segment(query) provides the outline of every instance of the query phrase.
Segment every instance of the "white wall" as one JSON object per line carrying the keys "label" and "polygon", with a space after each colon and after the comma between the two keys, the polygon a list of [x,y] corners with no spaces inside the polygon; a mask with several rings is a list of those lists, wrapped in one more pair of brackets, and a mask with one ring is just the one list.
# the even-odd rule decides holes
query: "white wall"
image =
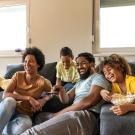
{"label": "white wall", "polygon": [[[31,38],[31,42],[30,46],[36,46],[40,48],[44,53],[46,56],[46,63],[56,61],[60,60],[59,59],[59,51],[61,47],[65,46],[69,46],[73,51],[75,56],[80,52],[86,51],[91,52],[92,50],[92,40],[91,36],[92,30],[92,1],[94,0],[26,0],[26,1],[28,5],[28,16],[27,20],[29,29],[29,37]],[[18,56],[13,57],[9,56],[3,57],[0,54],[0,75],[4,75],[6,71],[7,64],[21,63],[21,57],[16,57]]]}
{"label": "white wall", "polygon": [[29,22],[30,30],[31,46],[37,46],[42,49],[46,56],[46,61],[49,62],[54,61],[58,61],[59,59],[59,52],[61,47],[66,46],[70,46],[73,51],[75,55],[75,56],[80,52],[86,51],[91,52],[92,50],[91,34],[92,32],[92,0],[31,0],[29,4],[30,6],[29,12],[30,16],[30,20],[28,20]]}

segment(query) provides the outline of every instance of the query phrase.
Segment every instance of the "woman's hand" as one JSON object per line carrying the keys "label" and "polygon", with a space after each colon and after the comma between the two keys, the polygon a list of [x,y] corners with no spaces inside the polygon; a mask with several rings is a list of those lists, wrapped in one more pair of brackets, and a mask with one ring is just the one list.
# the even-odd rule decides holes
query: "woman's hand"
{"label": "woman's hand", "polygon": [[111,107],[110,110],[112,110],[114,113],[115,114],[119,116],[125,114],[129,111],[128,109],[128,107],[129,109],[128,104],[124,104],[126,105],[116,105]]}
{"label": "woman's hand", "polygon": [[100,94],[105,101],[110,102],[112,98],[110,92],[108,90],[102,89],[104,90],[101,90]]}

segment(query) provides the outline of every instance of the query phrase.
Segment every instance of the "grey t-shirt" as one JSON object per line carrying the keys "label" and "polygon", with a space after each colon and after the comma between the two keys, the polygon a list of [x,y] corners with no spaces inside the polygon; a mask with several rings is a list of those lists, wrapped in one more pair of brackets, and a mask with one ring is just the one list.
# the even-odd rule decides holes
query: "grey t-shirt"
{"label": "grey t-shirt", "polygon": [[[84,80],[80,80],[79,83],[78,81],[74,87],[75,91],[75,98],[73,102],[73,104],[76,103],[80,102],[83,98],[87,96],[90,91],[90,89],[92,85],[96,85],[108,90],[109,89],[110,91],[111,87],[111,84],[105,79],[103,75],[95,73],[96,74],[91,75],[91,76]],[[90,107],[89,110],[91,110],[95,112],[99,112],[98,113],[100,112],[100,108],[101,104],[100,106],[101,103],[100,103],[95,106]]]}

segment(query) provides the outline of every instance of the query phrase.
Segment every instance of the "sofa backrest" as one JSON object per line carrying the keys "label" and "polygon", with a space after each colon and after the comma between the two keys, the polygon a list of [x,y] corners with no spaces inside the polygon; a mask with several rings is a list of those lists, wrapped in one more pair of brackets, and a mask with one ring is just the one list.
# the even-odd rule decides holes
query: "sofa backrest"
{"label": "sofa backrest", "polygon": [[131,66],[132,75],[135,76],[135,62],[129,62],[130,68]]}
{"label": "sofa backrest", "polygon": [[[39,71],[39,74],[43,76],[49,80],[51,81],[52,85],[54,85],[56,81],[56,66],[57,62],[52,62],[54,63],[49,63],[45,64],[41,71]],[[9,64],[8,66],[7,64],[7,69],[6,73],[4,77],[7,79],[10,79],[13,75],[15,72],[20,71],[24,71],[23,64]]]}
{"label": "sofa backrest", "polygon": [[[57,62],[52,62],[54,63],[49,63],[45,64],[43,68],[39,73],[39,74],[43,76],[49,80],[51,81],[52,85],[54,85],[56,81],[56,66]],[[4,77],[7,79],[10,79],[16,71],[23,71],[24,69],[22,64],[9,64],[11,65],[7,65],[7,71]],[[135,62],[129,62],[130,67],[131,65],[132,75],[134,75],[135,77]]]}

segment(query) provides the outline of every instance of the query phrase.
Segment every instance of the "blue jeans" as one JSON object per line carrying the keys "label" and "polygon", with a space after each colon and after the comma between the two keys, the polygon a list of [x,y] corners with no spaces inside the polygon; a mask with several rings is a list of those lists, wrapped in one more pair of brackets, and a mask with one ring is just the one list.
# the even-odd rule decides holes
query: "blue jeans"
{"label": "blue jeans", "polygon": [[0,134],[3,133],[1,134],[10,135],[18,135],[25,131],[27,129],[31,127],[32,126],[32,122],[31,118],[27,115],[26,115],[15,113],[16,105],[16,101],[15,99],[11,97],[8,97],[4,99],[0,102]]}
{"label": "blue jeans", "polygon": [[76,83],[67,82],[61,81],[62,85],[63,87],[64,85],[64,87],[66,91],[66,92],[72,89],[75,84]]}

